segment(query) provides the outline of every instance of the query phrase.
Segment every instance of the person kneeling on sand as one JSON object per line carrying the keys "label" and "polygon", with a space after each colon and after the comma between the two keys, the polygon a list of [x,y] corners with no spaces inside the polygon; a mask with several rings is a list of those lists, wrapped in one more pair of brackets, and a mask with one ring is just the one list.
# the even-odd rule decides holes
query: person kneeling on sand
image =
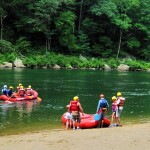
{"label": "person kneeling on sand", "polygon": [[82,115],[84,115],[84,112],[82,107],[79,101],[79,97],[77,96],[76,95],[70,103],[70,113],[72,113],[73,125],[73,130],[75,130],[76,128],[75,127],[77,126],[77,131],[79,128],[80,130],[79,125],[81,121],[80,114],[81,111]]}

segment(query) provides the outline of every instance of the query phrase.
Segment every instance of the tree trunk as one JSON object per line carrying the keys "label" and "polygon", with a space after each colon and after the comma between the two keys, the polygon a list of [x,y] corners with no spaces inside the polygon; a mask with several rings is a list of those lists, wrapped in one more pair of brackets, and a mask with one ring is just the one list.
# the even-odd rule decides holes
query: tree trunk
{"label": "tree trunk", "polygon": [[83,4],[83,0],[81,0],[80,5],[80,12],[79,19],[78,32],[80,32],[81,25],[82,17],[82,12]]}
{"label": "tree trunk", "polygon": [[121,45],[122,39],[122,34],[123,32],[121,28],[120,30],[119,43],[118,45],[117,58],[119,57]]}

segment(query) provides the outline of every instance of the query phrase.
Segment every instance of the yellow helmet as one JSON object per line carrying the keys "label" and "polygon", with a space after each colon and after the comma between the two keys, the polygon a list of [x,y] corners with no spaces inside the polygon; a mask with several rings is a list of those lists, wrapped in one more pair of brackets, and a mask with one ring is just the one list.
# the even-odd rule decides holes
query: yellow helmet
{"label": "yellow helmet", "polygon": [[119,93],[118,91],[117,96],[121,96],[122,95],[120,91]]}
{"label": "yellow helmet", "polygon": [[19,87],[22,89],[25,87],[21,86]]}
{"label": "yellow helmet", "polygon": [[29,85],[28,88],[31,88],[31,85]]}
{"label": "yellow helmet", "polygon": [[22,86],[21,82],[19,85],[20,86]]}
{"label": "yellow helmet", "polygon": [[113,101],[117,99],[116,96],[113,96],[112,99]]}
{"label": "yellow helmet", "polygon": [[11,86],[8,88],[13,89],[13,87]]}
{"label": "yellow helmet", "polygon": [[76,95],[73,99],[74,101],[78,101],[79,99],[78,95],[77,97]]}

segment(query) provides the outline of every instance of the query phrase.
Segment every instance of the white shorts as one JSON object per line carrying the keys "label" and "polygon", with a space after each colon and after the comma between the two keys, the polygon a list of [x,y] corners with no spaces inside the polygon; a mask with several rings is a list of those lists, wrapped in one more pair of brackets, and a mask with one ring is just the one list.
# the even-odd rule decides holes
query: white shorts
{"label": "white shorts", "polygon": [[120,107],[116,109],[116,117],[120,117],[121,113],[122,113],[123,107],[121,105]]}
{"label": "white shorts", "polygon": [[65,119],[68,119],[66,120],[71,119],[72,119],[72,113],[71,115],[68,111],[65,115]]}

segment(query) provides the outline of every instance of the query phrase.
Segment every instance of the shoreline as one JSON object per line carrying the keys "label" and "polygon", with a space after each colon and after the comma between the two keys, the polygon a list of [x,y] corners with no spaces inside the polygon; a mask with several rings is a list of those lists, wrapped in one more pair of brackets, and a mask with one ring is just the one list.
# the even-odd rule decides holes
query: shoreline
{"label": "shoreline", "polygon": [[29,132],[24,134],[14,135],[10,135],[0,136],[0,141],[1,149],[6,150],[34,150],[32,149],[41,150],[47,150],[52,149],[67,150],[71,149],[72,150],[80,150],[84,149],[89,150],[93,149],[96,150],[100,149],[103,150],[120,150],[118,149],[125,150],[129,149],[132,150],[148,150],[150,145],[150,123],[144,123],[140,124],[135,124],[125,125],[121,127],[102,128],[84,129],[75,131],[71,130],[59,129],[47,130],[35,132]]}

